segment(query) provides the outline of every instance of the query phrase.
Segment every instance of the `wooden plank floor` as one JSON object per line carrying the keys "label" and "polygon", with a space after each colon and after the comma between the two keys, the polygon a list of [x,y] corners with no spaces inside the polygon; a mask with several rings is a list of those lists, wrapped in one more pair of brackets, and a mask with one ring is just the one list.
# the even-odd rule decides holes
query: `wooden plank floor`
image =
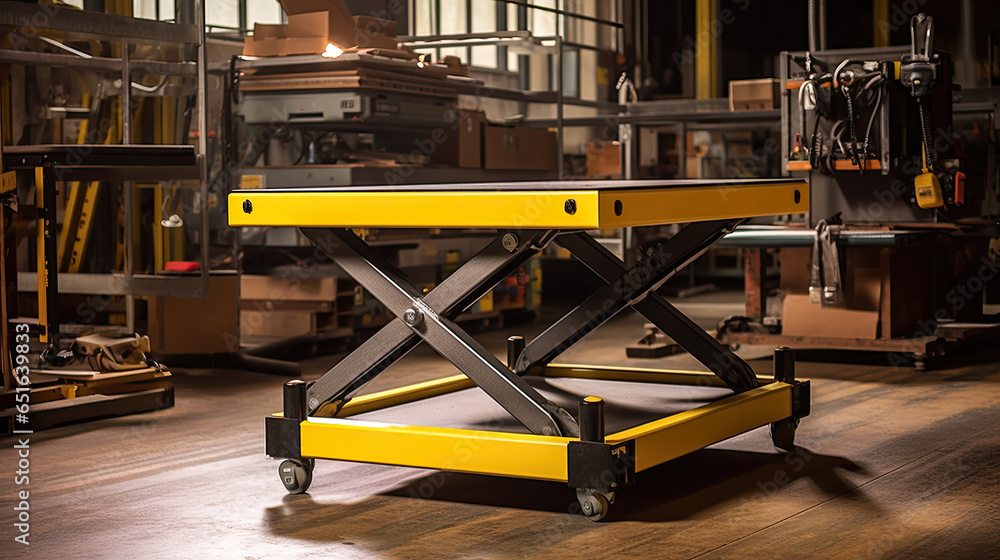
{"label": "wooden plank floor", "polygon": [[[621,492],[606,522],[594,523],[567,512],[576,504],[573,492],[561,484],[432,472],[386,466],[319,462],[310,495],[286,496],[276,474],[277,463],[263,455],[263,415],[281,409],[281,379],[263,374],[208,370],[177,373],[175,409],[51,430],[31,436],[31,549],[12,542],[13,472],[3,473],[0,496],[0,557],[159,558],[453,558],[472,559],[555,558],[997,558],[1000,547],[1000,370],[997,352],[986,352],[980,363],[925,373],[885,366],[799,363],[797,375],[813,379],[813,414],[800,426],[797,452],[777,453],[763,428],[641,474],[640,483]],[[564,356],[564,361],[690,368],[690,356],[649,360],[626,360],[623,346],[642,336],[640,317],[619,318]],[[451,367],[423,347],[370,386],[374,390],[453,373]],[[12,472],[16,459],[9,439],[0,450],[0,465]],[[335,357],[307,361],[308,378],[315,378]],[[499,355],[506,332],[493,332],[483,339]],[[770,372],[769,362],[753,361],[757,371]],[[530,335],[535,326],[518,329]]]}

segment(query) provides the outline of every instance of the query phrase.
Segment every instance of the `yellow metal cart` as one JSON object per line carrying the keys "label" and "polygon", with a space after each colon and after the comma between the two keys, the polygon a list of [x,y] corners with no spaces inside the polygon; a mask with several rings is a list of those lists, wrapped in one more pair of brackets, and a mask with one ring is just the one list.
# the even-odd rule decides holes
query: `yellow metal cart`
{"label": "yellow metal cart", "polygon": [[[306,492],[316,458],[399,465],[566,482],[576,489],[582,512],[595,521],[605,515],[617,489],[635,482],[636,473],[755,428],[770,424],[774,445],[791,450],[798,421],[809,413],[809,383],[794,379],[794,359],[789,349],[776,349],[774,378],[759,378],[747,364],[654,292],[672,275],[750,217],[807,212],[808,187],[801,179],[763,179],[759,180],[562,182],[432,185],[233,191],[227,201],[231,226],[296,226],[323,252],[382,303],[397,317],[312,384],[293,380],[284,385],[284,412],[266,418],[266,452],[283,460],[278,472],[289,493]],[[515,336],[508,340],[506,365],[453,322],[459,314],[553,241],[566,249],[602,278],[606,284],[528,343]],[[602,399],[590,396],[581,401],[576,416],[543,397],[525,380],[526,376],[569,377],[730,388],[731,397],[606,435]],[[711,373],[554,364],[552,360],[626,307],[633,307],[710,369]],[[422,293],[353,232],[351,228],[395,228],[480,228],[497,230],[496,238],[429,293]],[[523,433],[405,425],[353,420],[351,416],[473,387],[479,387],[531,432]],[[364,385],[423,341],[461,370],[461,375],[354,398]],[[687,223],[677,235],[648,252],[631,268],[590,237],[585,230],[666,224]],[[475,452],[470,454],[461,442],[475,442]]]}

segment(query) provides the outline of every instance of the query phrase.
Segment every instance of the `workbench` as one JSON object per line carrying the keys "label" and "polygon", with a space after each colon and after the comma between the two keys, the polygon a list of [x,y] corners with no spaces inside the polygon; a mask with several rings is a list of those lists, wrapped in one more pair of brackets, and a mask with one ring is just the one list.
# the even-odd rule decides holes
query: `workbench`
{"label": "workbench", "polygon": [[[774,445],[790,451],[799,419],[809,414],[809,383],[794,378],[794,357],[789,349],[775,350],[774,377],[763,377],[655,292],[665,281],[750,217],[803,213],[808,209],[808,186],[793,178],[756,180],[545,182],[241,190],[229,194],[228,209],[231,226],[294,226],[350,276],[384,304],[396,317],[315,382],[291,381],[284,386],[283,412],[266,418],[266,453],[283,460],[278,474],[289,493],[306,492],[317,458],[409,466],[564,482],[576,489],[581,512],[595,521],[605,516],[617,490],[636,481],[636,473],[753,429],[770,424]],[[453,319],[552,242],[562,246],[596,273],[606,284],[530,341],[511,336],[505,364],[455,323]],[[543,397],[526,379],[532,375],[725,388],[733,394],[697,407],[608,434],[604,428],[604,401],[597,395],[581,399],[576,415]],[[421,292],[355,233],[352,228],[471,228],[496,229],[495,239],[427,294]],[[641,313],[709,369],[702,372],[590,366],[552,363],[568,348],[628,306]],[[350,419],[354,415],[478,387],[522,425],[526,432],[407,425]],[[354,396],[370,381],[423,341],[462,371],[460,375],[362,396]],[[631,268],[588,235],[586,230],[667,224],[687,223],[673,238],[648,250]]]}

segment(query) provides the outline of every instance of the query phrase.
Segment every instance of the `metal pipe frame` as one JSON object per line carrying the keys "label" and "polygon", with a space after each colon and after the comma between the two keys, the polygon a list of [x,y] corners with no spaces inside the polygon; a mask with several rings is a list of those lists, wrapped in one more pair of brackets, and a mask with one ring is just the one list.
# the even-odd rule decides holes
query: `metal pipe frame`
{"label": "metal pipe frame", "polygon": [[[6,49],[0,51],[0,60],[111,71],[114,63],[120,67],[122,86],[122,145],[132,144],[132,101],[131,72],[135,65],[173,75],[194,75],[197,79],[197,109],[199,130],[197,164],[200,181],[200,203],[202,234],[201,245],[202,266],[198,284],[185,291],[188,295],[207,297],[209,256],[208,235],[209,227],[206,161],[207,137],[207,122],[205,89],[207,81],[204,0],[193,0],[194,24],[169,24],[104,13],[65,10],[54,7],[32,6],[16,2],[0,1],[0,24],[23,26],[30,23],[39,28],[65,31],[91,37],[121,41],[121,58],[78,58],[48,53],[31,53]],[[39,324],[43,326],[40,341],[54,343],[58,331],[57,303],[58,287],[55,226],[55,187],[58,165],[47,162],[43,155],[35,173],[40,173],[38,205],[42,212],[39,221],[39,239],[44,240],[39,249]],[[149,167],[123,175],[123,191],[125,246],[125,263],[120,292],[126,297],[126,330],[134,333],[135,319],[135,294],[141,292],[140,287],[151,282],[134,282],[134,224],[132,180],[157,180],[168,174],[178,175],[176,169]],[[154,61],[131,61],[130,45],[162,42],[192,45],[197,49],[197,64]],[[107,169],[91,169],[95,179],[112,180],[115,174]],[[66,170],[75,170],[74,180],[90,179],[87,168],[69,166]]]}
{"label": "metal pipe frame", "polygon": [[[122,63],[121,76],[122,83],[121,98],[122,145],[132,144],[132,102],[130,44],[128,40],[124,39],[120,42]],[[134,272],[135,230],[133,182],[127,181],[122,183],[124,214],[124,276],[130,280]],[[126,331],[135,332],[135,296],[131,294],[125,294],[126,307]]]}
{"label": "metal pipe frame", "polygon": [[[72,68],[78,70],[90,70],[111,73],[119,73],[123,63],[122,58],[106,57],[96,57],[84,58],[68,54],[51,53],[5,49],[0,49],[0,58],[4,63]],[[154,74],[184,76],[195,76],[197,72],[196,64],[189,62],[174,62],[150,60],[140,60],[131,62],[133,68],[139,67]]]}
{"label": "metal pipe frame", "polygon": [[57,245],[56,222],[57,217],[56,198],[56,180],[51,170],[38,166],[35,170],[36,186],[36,204],[39,210],[37,239],[38,287],[38,302],[39,315],[38,320],[41,330],[38,341],[52,345],[57,342],[59,330],[58,303]]}
{"label": "metal pipe frame", "polygon": [[0,1],[0,26],[20,27],[57,30],[89,38],[114,41],[127,39],[146,44],[157,45],[162,43],[205,44],[196,25],[181,23],[168,23],[99,12],[64,9],[51,5],[44,6],[12,1]]}

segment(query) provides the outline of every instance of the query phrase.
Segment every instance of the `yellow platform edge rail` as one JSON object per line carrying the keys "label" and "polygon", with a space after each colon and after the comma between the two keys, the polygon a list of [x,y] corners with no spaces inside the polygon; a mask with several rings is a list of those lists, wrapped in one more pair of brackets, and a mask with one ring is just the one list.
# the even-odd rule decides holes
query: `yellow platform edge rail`
{"label": "yellow platform edge rail", "polygon": [[805,182],[782,181],[732,185],[621,189],[493,191],[358,191],[242,190],[231,193],[227,199],[230,226],[430,228],[517,228],[590,229],[630,227],[722,219],[732,216],[755,217],[808,212],[809,205],[808,187]]}

